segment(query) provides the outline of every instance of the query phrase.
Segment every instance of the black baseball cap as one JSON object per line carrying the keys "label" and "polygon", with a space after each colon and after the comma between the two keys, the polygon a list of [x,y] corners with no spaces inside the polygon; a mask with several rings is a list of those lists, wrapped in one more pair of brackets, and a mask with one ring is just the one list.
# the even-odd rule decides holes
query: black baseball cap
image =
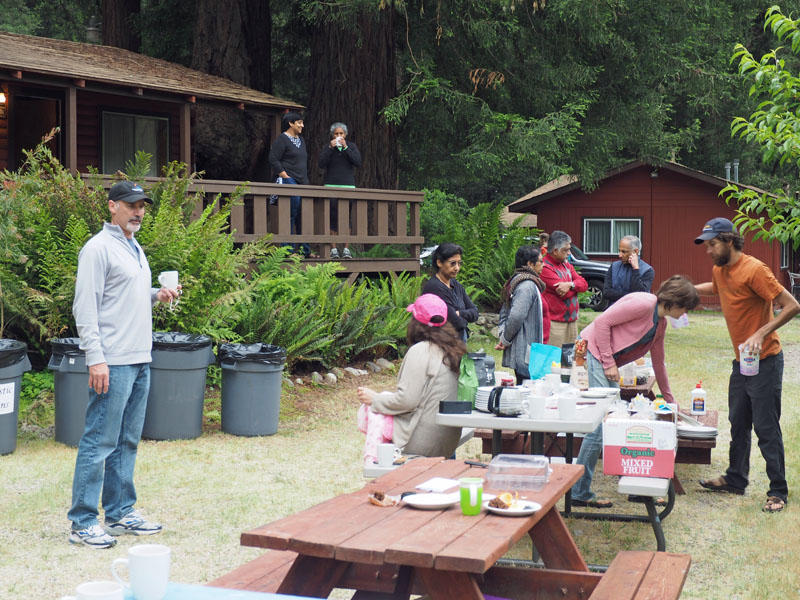
{"label": "black baseball cap", "polygon": [[721,233],[734,232],[735,230],[733,223],[725,218],[719,217],[709,220],[704,226],[700,235],[694,240],[696,244],[701,244],[705,241],[715,238]]}
{"label": "black baseball cap", "polygon": [[146,194],[143,188],[134,182],[128,181],[122,181],[113,185],[109,192],[109,199],[115,201],[124,201],[129,203],[133,203],[138,201],[143,200],[150,204],[154,202]]}

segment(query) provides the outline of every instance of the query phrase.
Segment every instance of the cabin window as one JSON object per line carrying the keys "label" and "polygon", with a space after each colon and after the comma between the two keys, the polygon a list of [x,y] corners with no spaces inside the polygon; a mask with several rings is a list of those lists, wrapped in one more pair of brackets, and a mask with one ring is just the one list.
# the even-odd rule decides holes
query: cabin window
{"label": "cabin window", "polygon": [[792,251],[793,245],[791,241],[786,242],[781,242],[780,249],[781,247],[780,269],[792,269],[791,261]]}
{"label": "cabin window", "polygon": [[607,218],[585,218],[583,224],[583,249],[586,254],[611,255],[617,255],[620,238],[631,235],[641,238],[641,219]]}
{"label": "cabin window", "polygon": [[126,162],[133,161],[137,151],[144,151],[152,156],[148,176],[158,176],[168,161],[169,118],[105,111],[102,116],[102,172],[108,174],[113,173],[119,170],[124,171]]}

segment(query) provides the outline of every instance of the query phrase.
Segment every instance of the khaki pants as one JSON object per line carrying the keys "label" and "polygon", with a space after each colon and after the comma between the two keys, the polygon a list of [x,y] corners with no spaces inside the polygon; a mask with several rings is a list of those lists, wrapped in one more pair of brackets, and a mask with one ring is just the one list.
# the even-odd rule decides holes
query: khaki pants
{"label": "khaki pants", "polygon": [[574,343],[578,335],[577,321],[565,322],[551,321],[549,344],[560,348],[564,344]]}

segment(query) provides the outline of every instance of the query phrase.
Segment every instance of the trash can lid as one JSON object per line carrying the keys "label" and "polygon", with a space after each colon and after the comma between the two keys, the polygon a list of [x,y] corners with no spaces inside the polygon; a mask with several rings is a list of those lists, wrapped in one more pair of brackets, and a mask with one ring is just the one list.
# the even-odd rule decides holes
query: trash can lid
{"label": "trash can lid", "polygon": [[74,337],[67,338],[54,338],[49,341],[54,356],[83,356],[85,355],[84,351],[80,349],[80,338]]}
{"label": "trash can lid", "polygon": [[218,358],[220,362],[228,359],[246,362],[258,363],[276,365],[281,365],[285,363],[286,357],[286,351],[284,348],[274,345],[262,343],[246,344],[236,344],[229,343],[225,344],[221,344],[218,349]]}
{"label": "trash can lid", "polygon": [[212,344],[211,338],[207,335],[178,332],[164,332],[156,331],[152,333],[153,349],[169,351],[183,351],[196,350],[208,347]]}
{"label": "trash can lid", "polygon": [[21,341],[8,339],[0,339],[0,368],[4,368],[19,363],[26,357],[27,349],[27,345]]}

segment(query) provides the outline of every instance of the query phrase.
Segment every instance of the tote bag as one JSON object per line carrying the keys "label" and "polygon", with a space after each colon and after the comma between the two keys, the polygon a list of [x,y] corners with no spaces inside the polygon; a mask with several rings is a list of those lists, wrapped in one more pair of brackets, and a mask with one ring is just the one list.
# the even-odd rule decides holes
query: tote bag
{"label": "tote bag", "polygon": [[553,362],[561,364],[562,353],[561,348],[549,345],[537,343],[533,343],[530,350],[529,373],[531,379],[539,379],[551,372],[551,366]]}
{"label": "tote bag", "polygon": [[474,402],[479,384],[474,362],[472,358],[465,354],[461,359],[459,376],[458,380],[457,397],[458,401],[469,402],[474,408]]}

